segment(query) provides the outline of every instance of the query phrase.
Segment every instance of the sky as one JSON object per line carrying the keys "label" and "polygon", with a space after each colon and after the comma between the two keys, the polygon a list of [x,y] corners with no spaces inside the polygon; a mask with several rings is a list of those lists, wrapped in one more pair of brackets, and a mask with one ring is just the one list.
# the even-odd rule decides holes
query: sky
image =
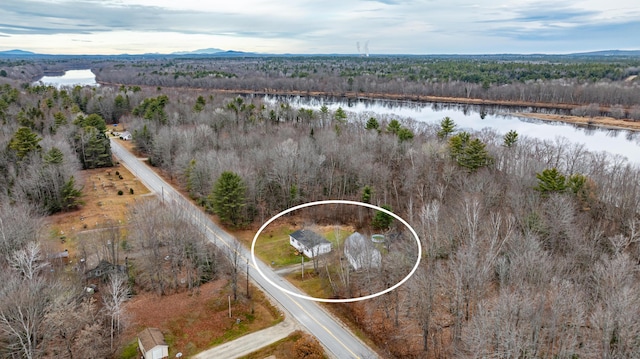
{"label": "sky", "polygon": [[628,50],[640,49],[640,4],[636,0],[411,0],[78,0],[0,0],[0,51],[15,49],[51,54],[118,54],[167,53],[207,48],[277,54],[352,54],[363,53],[368,49],[369,54],[434,54],[567,53],[615,49]]}

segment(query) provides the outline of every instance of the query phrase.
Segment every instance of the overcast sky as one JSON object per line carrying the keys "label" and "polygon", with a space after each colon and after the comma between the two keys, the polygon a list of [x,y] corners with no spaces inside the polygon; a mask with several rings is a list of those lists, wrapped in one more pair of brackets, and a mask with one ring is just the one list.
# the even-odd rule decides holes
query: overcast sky
{"label": "overcast sky", "polygon": [[371,54],[397,54],[562,53],[614,49],[640,49],[640,3],[636,0],[568,0],[562,1],[512,0],[251,0],[0,0],[0,50],[20,49],[49,54],[114,54],[165,53],[206,48],[271,53],[332,53],[351,54],[365,51],[366,43]]}

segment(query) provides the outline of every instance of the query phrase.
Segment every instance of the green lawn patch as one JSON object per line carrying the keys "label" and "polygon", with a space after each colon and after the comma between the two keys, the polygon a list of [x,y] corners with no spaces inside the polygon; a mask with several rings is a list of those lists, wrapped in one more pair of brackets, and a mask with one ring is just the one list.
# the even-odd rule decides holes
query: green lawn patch
{"label": "green lawn patch", "polygon": [[287,226],[283,226],[276,229],[263,231],[256,242],[255,251],[257,256],[267,263],[271,263],[275,267],[279,267],[286,266],[300,262],[300,256],[296,254],[296,250],[289,244],[289,234],[293,232],[294,230]]}

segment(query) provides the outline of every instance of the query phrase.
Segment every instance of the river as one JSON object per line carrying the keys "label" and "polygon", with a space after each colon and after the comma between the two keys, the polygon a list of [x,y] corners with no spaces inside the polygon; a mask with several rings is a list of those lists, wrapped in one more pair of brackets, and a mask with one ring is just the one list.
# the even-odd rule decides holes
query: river
{"label": "river", "polygon": [[[514,129],[519,135],[554,141],[563,137],[572,143],[581,143],[591,151],[605,151],[612,154],[617,154],[625,157],[632,163],[640,166],[640,133],[631,130],[588,127],[560,122],[539,120],[511,115],[516,112],[530,112],[557,113],[553,111],[543,110],[532,108],[524,108],[507,107],[408,102],[364,99],[356,100],[332,99],[311,97],[289,96],[265,96],[265,102],[269,103],[286,102],[295,108],[303,107],[309,109],[319,110],[325,104],[332,112],[341,106],[345,111],[362,114],[369,113],[373,116],[395,117],[399,119],[409,118],[422,123],[438,124],[444,117],[448,116],[455,122],[459,130],[480,131],[486,128],[492,129],[502,134]],[[560,110],[559,114],[566,114]]]}
{"label": "river", "polygon": [[[298,96],[268,96],[263,96],[265,102],[273,104],[284,102],[289,103],[294,108],[303,108],[318,110],[325,104],[332,112],[341,107],[348,112],[376,117],[395,117],[399,119],[410,119],[424,123],[437,124],[446,116],[450,117],[460,130],[479,131],[488,128],[503,134],[514,129],[519,135],[554,141],[563,137],[572,143],[584,144],[586,148],[592,151],[604,151],[626,157],[632,163],[640,166],[640,134],[636,131],[617,129],[609,129],[580,126],[566,123],[538,120],[511,115],[515,112],[541,112],[548,113],[553,111],[530,108],[522,108],[491,106],[445,104],[363,99],[355,100],[347,100],[339,98],[306,97]],[[79,85],[97,86],[94,73],[88,70],[67,70],[64,76],[45,76],[37,82],[58,87]]]}
{"label": "river", "polygon": [[95,74],[88,69],[84,70],[70,70],[66,71],[64,75],[60,76],[44,76],[33,84],[36,85],[41,84],[47,85],[54,86],[58,88],[65,87],[72,87],[77,85],[84,86],[100,86],[96,81]]}

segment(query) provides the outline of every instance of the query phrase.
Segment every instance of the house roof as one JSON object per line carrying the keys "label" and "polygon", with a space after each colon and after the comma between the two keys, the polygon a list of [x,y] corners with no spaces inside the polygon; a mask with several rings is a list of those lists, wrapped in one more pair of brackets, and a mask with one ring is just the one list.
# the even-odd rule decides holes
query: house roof
{"label": "house roof", "polygon": [[332,243],[320,235],[310,230],[300,229],[290,234],[290,236],[306,247],[308,248],[312,248],[320,244],[328,244]]}
{"label": "house roof", "polygon": [[354,263],[350,263],[357,269],[368,262],[373,267],[379,267],[381,260],[381,253],[368,238],[358,232],[356,232],[345,239],[344,252],[353,259]]}
{"label": "house roof", "polygon": [[155,347],[160,345],[161,346],[168,346],[164,339],[164,336],[161,331],[157,328],[147,328],[138,334],[138,338],[143,347],[144,351],[149,351]]}
{"label": "house roof", "polygon": [[356,232],[348,236],[345,240],[345,250],[350,251],[354,250],[357,251],[361,251],[373,247],[369,240],[365,236],[358,232]]}

